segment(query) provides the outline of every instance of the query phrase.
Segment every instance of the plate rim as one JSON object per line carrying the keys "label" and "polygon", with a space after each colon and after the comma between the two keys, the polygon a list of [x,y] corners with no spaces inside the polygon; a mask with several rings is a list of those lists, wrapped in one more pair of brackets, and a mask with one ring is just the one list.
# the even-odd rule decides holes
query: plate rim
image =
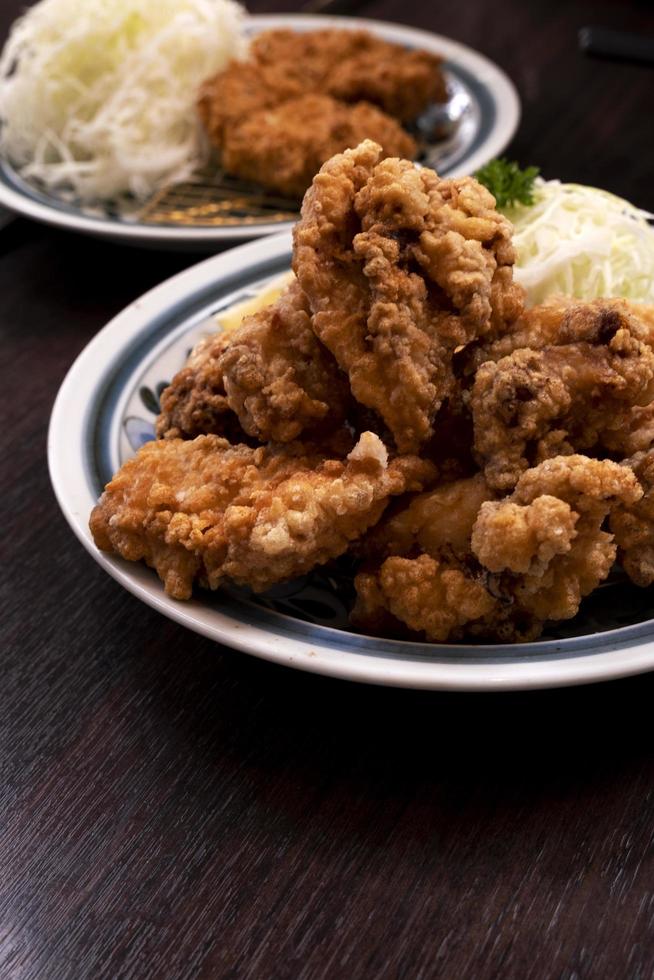
{"label": "plate rim", "polygon": [[[493,127],[486,141],[465,160],[465,165],[455,165],[445,176],[456,177],[471,173],[504,149],[515,133],[521,117],[521,104],[516,87],[506,72],[488,57],[469,46],[440,34],[420,28],[377,19],[315,14],[248,14],[244,27],[253,22],[259,30],[288,26],[321,28],[332,25],[352,29],[370,29],[381,34],[393,33],[401,41],[421,41],[428,50],[438,48],[439,53],[458,58],[463,66],[473,68],[480,82],[492,93],[497,111]],[[127,244],[173,247],[206,247],[211,245],[245,241],[286,232],[292,227],[293,222],[264,223],[239,227],[173,227],[122,222],[72,213],[27,196],[8,184],[0,169],[0,204],[19,214],[53,226]],[[5,160],[0,160],[3,168],[12,166]]]}
{"label": "plate rim", "polygon": [[[89,509],[94,503],[84,469],[84,443],[90,400],[85,395],[101,386],[108,353],[117,354],[148,322],[208,283],[225,283],[247,270],[290,253],[291,233],[283,233],[230,249],[191,266],[138,297],[102,328],[81,351],[66,374],[54,402],[48,432],[48,467],[56,499],[74,534],[93,558],[129,592],[168,618],[212,640],[275,663],[333,677],[388,686],[429,689],[469,691],[522,690],[573,685],[613,679],[654,669],[654,632],[626,640],[614,639],[609,635],[597,645],[597,652],[557,656],[555,643],[541,654],[518,661],[467,663],[410,657],[410,644],[405,645],[409,652],[398,658],[320,646],[320,642],[274,634],[261,626],[243,623],[197,599],[182,604],[165,595],[161,582],[150,568],[102,553],[96,548],[88,528]],[[515,651],[515,646],[496,645],[498,657],[503,649]],[[85,410],[80,411],[80,396]]]}

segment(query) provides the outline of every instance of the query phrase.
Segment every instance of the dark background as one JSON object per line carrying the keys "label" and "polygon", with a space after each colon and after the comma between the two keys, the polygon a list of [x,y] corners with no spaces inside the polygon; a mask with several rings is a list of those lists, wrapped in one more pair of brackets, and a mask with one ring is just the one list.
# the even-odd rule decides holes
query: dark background
{"label": "dark background", "polygon": [[[106,321],[146,289],[195,260],[190,256],[122,248],[19,220],[0,233],[2,583],[0,843],[0,977],[21,980],[96,978],[522,978],[651,977],[654,966],[654,756],[652,675],[595,687],[522,694],[476,696],[378,689],[292,672],[216,646],[167,621],[120,589],[81,548],[57,510],[46,472],[46,427],[54,395],[72,360]],[[544,174],[604,186],[654,211],[652,127],[654,68],[587,60],[577,50],[577,29],[589,22],[654,34],[654,13],[649,3],[455,2],[429,3],[371,0],[359,13],[433,29],[483,51],[512,75],[523,101],[523,120],[508,153],[523,164],[536,163]],[[0,28],[4,34],[20,4],[2,0]],[[278,5],[259,2],[251,10],[278,11]]]}

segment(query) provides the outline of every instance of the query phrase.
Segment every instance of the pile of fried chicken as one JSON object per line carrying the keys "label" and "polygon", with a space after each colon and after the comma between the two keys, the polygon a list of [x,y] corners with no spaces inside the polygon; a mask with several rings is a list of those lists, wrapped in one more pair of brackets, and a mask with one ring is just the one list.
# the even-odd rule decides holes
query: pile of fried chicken
{"label": "pile of fried chicken", "polygon": [[198,104],[199,114],[212,144],[218,148],[225,171],[293,198],[300,198],[323,162],[367,137],[377,140],[386,156],[414,157],[418,148],[415,139],[402,127],[414,121],[430,104],[447,101],[447,85],[441,69],[442,59],[426,51],[405,49],[362,30],[325,29],[305,32],[279,29],[262,32],[252,42],[248,60],[234,62],[203,85]]}
{"label": "pile of fried chicken", "polygon": [[294,235],[293,282],[274,304],[245,319],[237,329],[204,339],[163,394],[156,440],[146,445],[111,479],[89,522],[98,548],[154,566],[172,597],[188,598],[195,584],[213,589],[228,581],[260,591],[348,553],[358,564],[352,626],[371,634],[442,641],[527,641],[538,637],[547,621],[570,619],[584,598],[606,578],[617,559],[636,586],[654,583],[654,309],[615,298],[587,303],[564,299],[528,310],[522,289],[513,281],[512,229],[488,191],[471,177],[444,179],[403,159],[383,158],[380,146],[368,140],[326,162],[307,191]]}

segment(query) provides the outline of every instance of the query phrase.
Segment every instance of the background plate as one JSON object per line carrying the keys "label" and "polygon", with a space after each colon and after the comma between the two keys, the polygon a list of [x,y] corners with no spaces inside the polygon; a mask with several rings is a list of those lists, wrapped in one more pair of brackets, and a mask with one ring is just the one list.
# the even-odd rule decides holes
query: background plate
{"label": "background plate", "polygon": [[[493,62],[468,47],[436,34],[391,23],[357,18],[310,15],[253,15],[248,18],[247,29],[252,34],[279,27],[286,27],[301,31],[329,27],[348,29],[366,29],[387,40],[410,47],[428,50],[443,56],[453,93],[467,102],[468,108],[455,138],[428,153],[428,162],[443,174],[453,176],[471,173],[503,150],[515,132],[520,116],[519,100],[512,82]],[[102,210],[82,208],[79,204],[40,190],[20,178],[6,162],[0,161],[0,204],[32,218],[62,227],[136,245],[164,248],[207,250],[218,244],[276,233],[291,227],[292,222],[252,223],[230,226],[186,226],[148,223],[121,219]]]}
{"label": "background plate", "polygon": [[576,624],[562,624],[562,636],[522,645],[447,645],[393,641],[362,636],[345,629],[342,583],[322,573],[272,590],[265,597],[252,597],[244,590],[197,593],[196,599],[183,604],[168,597],[153,570],[97,551],[88,529],[88,516],[105,482],[118,465],[151,435],[159,388],[177,369],[200,334],[216,327],[216,314],[259,288],[260,284],[289,269],[291,238],[286,233],[236,248],[207,260],[170,279],[131,304],[93,339],[71,368],[59,391],[51,418],[48,449],[50,472],[57,499],[74,532],[96,561],[133,594],[172,619],[205,636],[260,657],[297,668],[359,681],[399,686],[481,691],[556,686],[614,678],[654,668],[654,630],[650,590],[611,590]]}

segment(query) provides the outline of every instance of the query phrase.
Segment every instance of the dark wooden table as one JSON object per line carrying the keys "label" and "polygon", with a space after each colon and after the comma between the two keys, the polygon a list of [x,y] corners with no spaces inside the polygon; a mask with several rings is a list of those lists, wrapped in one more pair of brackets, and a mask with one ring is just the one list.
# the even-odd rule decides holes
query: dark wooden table
{"label": "dark wooden table", "polygon": [[[378,689],[292,672],[216,646],[167,621],[124,592],[83,551],[57,510],[46,471],[45,442],[50,405],[69,364],[103,323],[141,292],[192,262],[192,257],[116,247],[19,220],[0,233],[2,412],[2,768],[0,784],[0,977],[15,980],[102,978],[495,978],[649,978],[654,968],[654,675],[588,688],[497,696],[469,696]],[[654,69],[587,60],[577,52],[576,30],[588,22],[654,33],[654,14],[649,4],[503,0],[430,3],[372,0],[360,13],[430,28],[480,49],[511,73],[523,99],[523,120],[509,154],[540,166],[545,174],[605,186],[654,211],[652,120]],[[4,0],[0,20],[4,31],[19,9],[19,0]]]}

